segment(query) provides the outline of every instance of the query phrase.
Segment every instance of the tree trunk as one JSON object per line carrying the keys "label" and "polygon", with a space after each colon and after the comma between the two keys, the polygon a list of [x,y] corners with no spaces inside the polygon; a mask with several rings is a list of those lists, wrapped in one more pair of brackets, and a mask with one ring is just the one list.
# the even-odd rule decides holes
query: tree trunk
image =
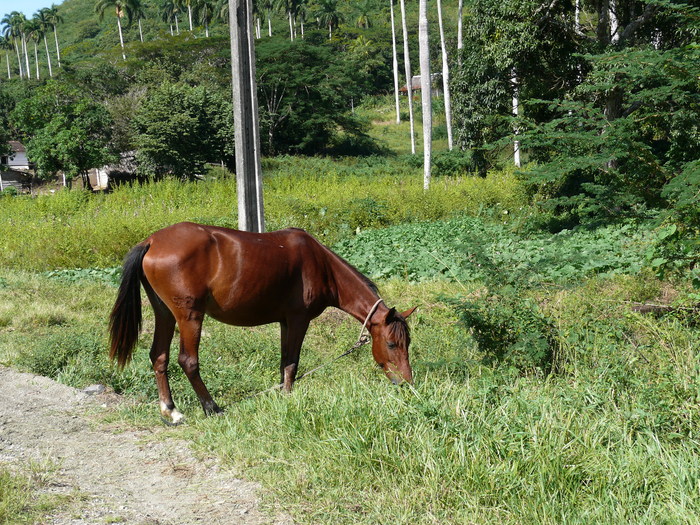
{"label": "tree trunk", "polygon": [[11,72],[9,59],[9,55],[7,51],[6,52],[6,61],[7,65],[8,79],[11,79]]}
{"label": "tree trunk", "polygon": [[[511,82],[513,91],[512,106],[512,115],[517,118],[519,114],[519,88],[516,68],[512,68]],[[520,141],[516,139],[514,142],[514,165],[519,168],[521,167],[520,148]],[[517,137],[519,133],[517,126],[514,126],[514,135]]]}
{"label": "tree trunk", "polygon": [[291,11],[288,11],[289,26],[290,32],[290,40],[293,41],[294,39],[293,24],[292,15]]}
{"label": "tree trunk", "polygon": [[458,51],[457,54],[458,62],[461,66],[461,51],[463,48],[463,0],[459,0],[458,3],[457,40],[457,47]]}
{"label": "tree trunk", "polygon": [[616,0],[609,0],[609,13],[608,17],[610,25],[610,41],[613,45],[618,42],[620,37],[619,28],[619,24],[618,20],[617,11]]}
{"label": "tree trunk", "polygon": [[252,23],[252,0],[229,0],[233,93],[235,146],[239,229],[247,231],[261,232],[265,230],[263,207],[262,182],[262,172],[260,158],[260,138],[259,133],[257,91],[255,75],[255,55]]}
{"label": "tree trunk", "polygon": [[268,36],[271,37],[272,35],[272,29],[270,12],[268,10]]}
{"label": "tree trunk", "polygon": [[394,87],[396,114],[396,122],[398,125],[401,121],[400,114],[399,84],[398,61],[397,52],[396,37],[394,11],[394,0],[390,0],[391,27],[392,31],[392,51],[393,65]]}
{"label": "tree trunk", "polygon": [[124,43],[123,39],[122,28],[120,20],[120,18],[117,14],[118,31],[119,33],[120,43],[122,50],[122,55],[124,60],[126,60],[126,58],[124,48]]}
{"label": "tree trunk", "polygon": [[577,34],[581,33],[580,14],[580,0],[575,0],[575,5],[574,26],[575,31]]}
{"label": "tree trunk", "polygon": [[442,12],[441,0],[437,0],[438,18],[441,43],[442,65],[443,88],[446,123],[448,142],[448,147],[450,151],[453,149],[452,121],[451,103],[451,99],[449,83],[449,69],[447,52],[446,48],[444,30]]}
{"label": "tree trunk", "polygon": [[427,0],[419,0],[419,49],[421,84],[423,137],[424,160],[424,190],[428,190],[430,185],[431,177],[432,124],[431,76],[429,46],[429,34],[427,12]]}
{"label": "tree trunk", "polygon": [[188,13],[189,29],[192,33],[193,29],[192,14],[191,4],[188,4]]}
{"label": "tree trunk", "polygon": [[38,47],[36,41],[34,42],[35,58],[36,78],[38,81],[40,78],[39,66],[38,57]]}
{"label": "tree trunk", "polygon": [[30,64],[28,56],[28,52],[26,38],[24,34],[21,35],[21,36],[23,51],[25,56],[25,60],[27,77],[29,79],[31,79],[31,71]]}
{"label": "tree trunk", "polygon": [[401,13],[402,17],[402,27],[403,37],[404,57],[406,81],[409,111],[411,148],[412,154],[416,154],[415,140],[413,106],[412,83],[412,77],[410,63],[407,25],[405,11],[405,0],[400,0]]}
{"label": "tree trunk", "polygon": [[57,34],[57,29],[55,23],[53,26],[54,30],[55,42],[57,54],[57,63],[59,68],[61,67],[60,58],[60,51]]}
{"label": "tree trunk", "polygon": [[23,69],[22,62],[20,54],[20,48],[17,43],[17,39],[15,36],[14,40],[15,44],[15,48],[17,55],[18,60],[19,74],[20,78],[23,78]]}
{"label": "tree trunk", "polygon": [[43,37],[45,45],[45,52],[46,50],[48,68],[50,77],[52,77],[52,67],[51,60],[50,56],[46,36],[44,33]]}
{"label": "tree trunk", "polygon": [[142,30],[142,24],[140,16],[138,20],[138,24],[139,30],[140,40],[142,43],[144,42]]}

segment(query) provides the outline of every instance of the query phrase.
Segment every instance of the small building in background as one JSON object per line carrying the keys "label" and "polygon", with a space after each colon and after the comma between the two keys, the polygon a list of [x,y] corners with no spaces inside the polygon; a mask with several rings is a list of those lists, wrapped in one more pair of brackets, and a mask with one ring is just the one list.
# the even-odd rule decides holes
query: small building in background
{"label": "small building in background", "polygon": [[19,192],[30,190],[33,175],[34,177],[33,164],[29,162],[26,153],[26,149],[22,143],[18,141],[9,141],[12,153],[9,155],[0,157],[0,191],[13,187]]}
{"label": "small building in background", "polygon": [[[431,73],[431,91],[433,96],[438,97],[442,95],[442,73]],[[421,75],[414,75],[411,80],[411,91],[421,91]],[[399,90],[402,94],[407,94],[408,88],[407,84],[400,87]]]}

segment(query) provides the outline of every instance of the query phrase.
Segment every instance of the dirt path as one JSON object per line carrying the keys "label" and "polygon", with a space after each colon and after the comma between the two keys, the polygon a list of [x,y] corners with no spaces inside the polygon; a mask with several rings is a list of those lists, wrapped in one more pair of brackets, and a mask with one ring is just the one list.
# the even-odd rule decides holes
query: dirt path
{"label": "dirt path", "polygon": [[70,505],[61,508],[44,522],[59,525],[73,525],[109,523],[124,523],[141,525],[190,524],[292,524],[291,520],[284,518],[270,518],[259,512],[255,484],[238,479],[232,472],[219,468],[216,462],[196,459],[184,442],[171,439],[156,440],[153,432],[138,430],[117,431],[99,424],[95,415],[108,410],[116,397],[102,394],[91,396],[43,377],[21,373],[0,366],[0,462],[26,464],[32,461],[55,466],[48,476],[47,490],[73,495]]}

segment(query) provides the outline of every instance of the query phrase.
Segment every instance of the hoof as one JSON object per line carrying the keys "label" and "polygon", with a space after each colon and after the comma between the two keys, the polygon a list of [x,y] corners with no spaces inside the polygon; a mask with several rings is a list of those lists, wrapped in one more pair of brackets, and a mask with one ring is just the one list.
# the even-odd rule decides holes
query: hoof
{"label": "hoof", "polygon": [[224,413],[224,410],[219,407],[216,403],[213,403],[213,404],[204,406],[203,409],[206,416],[221,415]]}
{"label": "hoof", "polygon": [[161,419],[165,425],[173,427],[179,426],[184,423],[184,418],[180,418],[179,420],[175,421],[174,421],[163,416],[161,416]]}
{"label": "hoof", "polygon": [[176,426],[180,424],[184,421],[184,415],[175,408],[169,409],[161,407],[161,417],[165,424],[169,426]]}

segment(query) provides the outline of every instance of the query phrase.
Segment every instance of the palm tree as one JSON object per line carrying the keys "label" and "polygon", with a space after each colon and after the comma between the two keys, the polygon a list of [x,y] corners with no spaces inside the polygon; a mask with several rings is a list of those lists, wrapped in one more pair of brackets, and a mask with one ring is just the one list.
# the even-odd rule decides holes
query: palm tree
{"label": "palm tree", "polygon": [[29,59],[27,41],[26,37],[28,21],[26,17],[23,13],[19,13],[19,16],[16,17],[18,21],[17,21],[20,37],[25,58],[26,72],[27,78],[31,79],[31,72],[29,63]]}
{"label": "palm tree", "polygon": [[125,15],[130,24],[134,14],[133,3],[134,0],[97,0],[95,7],[95,12],[98,13],[100,21],[102,20],[106,11],[110,8],[114,9],[117,20],[118,29],[123,59],[126,60],[121,20]]}
{"label": "palm tree", "polygon": [[307,8],[307,0],[295,0],[295,21],[298,19],[300,23],[301,31],[301,35],[304,39],[304,23],[306,22]]}
{"label": "palm tree", "polygon": [[23,70],[22,61],[20,55],[20,48],[17,41],[20,34],[19,26],[20,22],[19,16],[20,12],[14,11],[9,14],[6,14],[0,22],[3,24],[3,36],[9,41],[13,41],[15,50],[16,50],[18,62],[20,79],[23,77]]}
{"label": "palm tree", "polygon": [[451,100],[449,81],[449,67],[446,47],[442,13],[442,9],[441,0],[437,0],[438,19],[441,43],[443,92],[445,111],[448,142],[448,148],[451,152],[453,148],[452,123]]}
{"label": "palm tree", "polygon": [[265,11],[267,17],[268,27],[268,36],[271,37],[272,35],[271,14],[275,7],[275,3],[274,0],[258,0],[257,4],[260,11]]}
{"label": "palm tree", "polygon": [[400,0],[402,24],[405,72],[406,78],[407,95],[409,107],[410,134],[412,155],[413,153],[415,156],[415,140],[414,125],[413,106],[412,83],[412,76],[410,64],[408,37],[405,9],[405,0]]}
{"label": "palm tree", "polygon": [[215,18],[228,25],[230,16],[229,4],[228,0],[219,0],[214,8],[215,10]]}
{"label": "palm tree", "polygon": [[398,59],[396,41],[395,19],[394,16],[394,0],[390,0],[391,30],[392,28],[392,54],[393,66],[394,88],[396,111],[396,123],[398,124],[401,122],[399,96],[399,84]]}
{"label": "palm tree", "polygon": [[14,48],[11,40],[3,36],[4,37],[0,37],[0,49],[4,49],[6,58],[7,69],[8,79],[11,79],[11,72],[9,55],[8,51]]}
{"label": "palm tree", "polygon": [[329,40],[332,39],[332,32],[333,28],[337,28],[339,24],[343,21],[342,13],[338,10],[338,0],[320,0],[317,4],[317,11],[314,13],[321,27],[327,27],[329,31]]}
{"label": "palm tree", "polygon": [[35,13],[34,18],[40,26],[45,46],[46,53],[49,72],[50,77],[52,77],[52,67],[50,54],[49,52],[46,34],[52,25],[49,19],[50,8],[44,8]]}
{"label": "palm tree", "polygon": [[53,5],[49,8],[44,8],[47,9],[47,20],[53,27],[57,56],[57,62],[59,69],[61,66],[60,50],[59,46],[57,34],[57,24],[62,23],[63,19],[58,12],[58,6]]}
{"label": "palm tree", "polygon": [[182,7],[187,7],[188,16],[189,28],[190,32],[193,32],[193,21],[192,4],[192,0],[179,0],[179,5]]}
{"label": "palm tree", "polygon": [[160,5],[161,15],[161,19],[165,22],[169,24],[171,36],[174,34],[172,24],[174,20],[177,35],[179,33],[178,14],[180,13],[180,8],[176,0],[162,0]]}
{"label": "palm tree", "polygon": [[205,35],[208,39],[209,35],[209,24],[213,18],[214,12],[214,5],[212,0],[195,0],[194,7],[194,12],[196,17],[204,24],[205,28]]}
{"label": "palm tree", "polygon": [[369,14],[373,9],[372,2],[369,0],[363,0],[357,3],[355,10],[357,15],[356,22],[357,27],[364,29],[370,28],[372,25],[372,21]]}
{"label": "palm tree", "polygon": [[284,11],[288,18],[289,22],[290,36],[290,40],[293,41],[294,40],[293,19],[293,0],[274,0],[275,9],[279,10]]}
{"label": "palm tree", "polygon": [[457,29],[457,50],[458,62],[461,66],[461,51],[463,48],[463,0],[458,0],[458,9],[457,16],[458,14]]}
{"label": "palm tree", "polygon": [[423,133],[424,163],[424,189],[428,191],[431,179],[431,160],[432,138],[432,110],[431,87],[431,76],[427,11],[427,0],[419,0],[419,50],[421,82],[422,113]]}
{"label": "palm tree", "polygon": [[138,20],[138,24],[140,40],[143,44],[144,39],[143,38],[142,25],[141,21],[146,15],[145,10],[140,0],[131,0],[133,14]]}
{"label": "palm tree", "polygon": [[38,56],[38,42],[42,39],[44,35],[42,26],[36,18],[28,19],[25,24],[26,40],[33,42],[34,46],[35,69],[36,73],[36,79],[39,80],[40,76]]}

